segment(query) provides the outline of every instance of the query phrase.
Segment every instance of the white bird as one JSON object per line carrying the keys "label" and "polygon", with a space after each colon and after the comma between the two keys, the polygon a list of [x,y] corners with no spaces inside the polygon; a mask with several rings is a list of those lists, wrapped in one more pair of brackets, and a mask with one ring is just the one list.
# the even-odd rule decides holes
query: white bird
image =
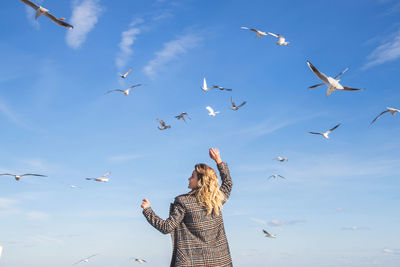
{"label": "white bird", "polygon": [[85,263],[89,262],[89,259],[98,255],[99,254],[95,254],[93,255],[92,255],[75,263],[72,265],[74,265],[78,264],[82,262],[87,262]]}
{"label": "white bird", "polygon": [[252,28],[245,27],[241,27],[241,29],[244,29],[252,31],[256,33],[257,34],[256,37],[258,38],[262,36],[266,36],[269,34],[266,32],[260,31],[256,29]]}
{"label": "white bird", "polygon": [[203,80],[203,84],[201,88],[202,90],[206,92],[214,88],[212,87],[208,88],[207,85],[206,79],[204,76]]}
{"label": "white bird", "polygon": [[92,180],[100,182],[107,182],[109,181],[108,177],[111,173],[112,172],[107,172],[107,173],[100,177],[96,178],[86,178],[86,180]]}
{"label": "white bird", "polygon": [[105,93],[106,94],[116,91],[121,92],[127,96],[129,95],[131,89],[142,85],[143,84],[135,84],[137,85],[133,85],[131,86],[125,90],[120,89],[116,89],[110,90]]}
{"label": "white bird", "polygon": [[328,86],[327,95],[327,96],[331,95],[333,91],[337,90],[350,91],[355,91],[364,90],[362,89],[358,89],[340,85],[340,79],[338,79],[340,76],[348,70],[348,67],[344,70],[334,78],[333,78],[322,73],[308,61],[307,62],[308,65],[312,71],[318,78],[324,82],[325,83],[314,85],[309,87],[309,89],[315,88],[322,85],[326,84]]}
{"label": "white bird", "polygon": [[231,109],[235,111],[239,109],[241,107],[246,104],[246,101],[242,102],[239,106],[236,106],[232,97],[231,98],[231,102],[232,106]]}
{"label": "white bird", "polygon": [[263,228],[263,231],[266,236],[266,237],[271,238],[275,238],[278,236],[269,233],[265,230]]}
{"label": "white bird", "polygon": [[210,116],[214,116],[212,117],[217,116],[215,115],[221,112],[219,111],[214,111],[213,108],[212,108],[209,106],[206,107],[206,108],[209,112],[208,116],[209,115]]}
{"label": "white bird", "polygon": [[286,179],[286,178],[278,174],[274,174],[270,176],[269,175],[269,179],[273,178],[276,179],[278,177],[285,179]]}
{"label": "white bird", "polygon": [[132,68],[131,68],[124,74],[119,73],[120,77],[124,79],[125,79],[132,70]]}
{"label": "white bird", "polygon": [[160,130],[164,130],[168,128],[172,128],[171,127],[170,125],[166,125],[166,124],[163,120],[159,119],[157,119],[158,121],[161,125],[162,126],[158,126],[159,131]]}
{"label": "white bird", "polygon": [[285,46],[289,44],[291,42],[287,42],[285,38],[281,35],[280,34],[276,34],[269,32],[268,33],[268,34],[275,37],[279,39],[276,43],[277,45],[281,46]]}
{"label": "white bird", "polygon": [[288,158],[283,158],[279,156],[276,158],[275,159],[281,162],[288,161]]}
{"label": "white bird", "polygon": [[29,174],[31,173],[19,175],[15,174],[3,173],[5,174],[0,174],[0,176],[12,176],[16,179],[15,180],[19,181],[22,177],[27,176],[33,176],[46,177],[48,176],[37,174]]}
{"label": "white bird", "polygon": [[387,110],[384,111],[377,116],[371,123],[371,125],[380,117],[384,114],[388,112],[389,112],[393,115],[395,115],[396,112],[399,112],[400,114],[400,110],[399,109],[395,109],[393,108],[387,107]]}
{"label": "white bird", "polygon": [[37,19],[39,16],[44,15],[54,22],[61,26],[68,28],[73,28],[73,26],[63,21],[66,18],[57,18],[51,14],[50,14],[48,9],[41,7],[43,6],[38,6],[32,2],[28,0],[21,0],[22,2],[31,7],[36,11],[35,19]]}
{"label": "white bird", "polygon": [[135,258],[132,257],[131,259],[141,264],[143,263],[147,263],[147,261],[143,259]]}
{"label": "white bird", "polygon": [[321,135],[325,138],[327,139],[330,137],[328,136],[329,134],[330,133],[341,125],[340,122],[339,124],[335,126],[329,130],[323,133],[313,132],[308,132],[311,134],[316,134]]}

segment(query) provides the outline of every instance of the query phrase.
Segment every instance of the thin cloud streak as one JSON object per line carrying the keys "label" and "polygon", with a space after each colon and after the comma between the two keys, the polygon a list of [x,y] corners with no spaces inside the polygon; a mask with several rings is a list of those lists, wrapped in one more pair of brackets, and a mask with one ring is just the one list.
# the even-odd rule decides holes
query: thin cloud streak
{"label": "thin cloud streak", "polygon": [[396,33],[392,35],[392,39],[381,45],[376,48],[368,57],[368,62],[361,68],[364,69],[364,70],[368,68],[388,62],[393,61],[399,58],[400,58],[400,30],[396,32]]}
{"label": "thin cloud streak", "polygon": [[181,55],[186,53],[189,50],[194,48],[198,46],[202,39],[202,38],[196,35],[191,34],[187,34],[175,40],[170,41],[164,44],[163,49],[155,53],[155,58],[148,62],[143,71],[150,77],[154,77],[159,69],[161,69],[167,64],[172,61],[176,59]]}
{"label": "thin cloud streak", "polygon": [[85,42],[87,35],[94,27],[98,21],[98,19],[101,14],[103,10],[99,4],[99,0],[83,0],[80,4],[76,4],[76,1],[73,9],[71,19],[71,23],[75,28],[68,30],[66,37],[67,44],[74,49],[78,49]]}
{"label": "thin cloud streak", "polygon": [[20,120],[14,111],[10,109],[6,103],[0,99],[0,113],[2,113],[8,120],[21,127],[29,130],[33,130],[33,129]]}
{"label": "thin cloud streak", "polygon": [[116,58],[115,63],[118,69],[121,69],[125,67],[133,52],[132,47],[137,37],[141,32],[141,30],[135,26],[144,22],[144,20],[139,18],[140,19],[135,19],[129,26],[128,30],[122,32],[121,37],[121,41],[119,45],[120,50]]}

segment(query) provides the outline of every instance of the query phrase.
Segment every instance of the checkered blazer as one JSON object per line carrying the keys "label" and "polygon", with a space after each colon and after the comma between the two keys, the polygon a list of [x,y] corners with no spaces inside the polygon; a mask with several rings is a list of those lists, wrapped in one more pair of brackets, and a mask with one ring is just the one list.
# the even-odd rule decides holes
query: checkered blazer
{"label": "checkered blazer", "polygon": [[[224,227],[222,215],[207,215],[207,209],[200,205],[193,192],[177,196],[173,204],[171,203],[169,216],[165,221],[157,216],[151,208],[147,208],[143,210],[143,214],[151,225],[164,234],[171,233],[173,248],[173,253],[170,267],[190,267],[233,266]],[[232,186],[232,182],[227,164],[221,163],[217,165],[222,181],[220,189],[224,193],[226,201],[229,197]]]}

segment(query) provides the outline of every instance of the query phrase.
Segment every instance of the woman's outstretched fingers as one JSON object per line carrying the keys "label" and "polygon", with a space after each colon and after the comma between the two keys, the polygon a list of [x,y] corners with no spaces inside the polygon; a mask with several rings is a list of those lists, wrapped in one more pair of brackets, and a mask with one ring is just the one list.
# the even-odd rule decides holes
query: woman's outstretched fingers
{"label": "woman's outstretched fingers", "polygon": [[150,203],[146,198],[142,200],[141,208],[145,209],[146,208],[150,207]]}

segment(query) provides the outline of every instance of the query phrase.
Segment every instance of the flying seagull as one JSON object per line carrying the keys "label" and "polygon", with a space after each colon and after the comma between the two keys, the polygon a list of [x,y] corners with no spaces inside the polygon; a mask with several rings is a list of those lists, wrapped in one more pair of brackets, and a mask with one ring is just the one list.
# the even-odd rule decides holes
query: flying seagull
{"label": "flying seagull", "polygon": [[206,79],[204,76],[203,80],[203,84],[201,88],[202,90],[206,92],[214,88],[212,87],[208,88],[207,85]]}
{"label": "flying seagull", "polygon": [[73,28],[73,26],[63,21],[65,19],[63,18],[57,18],[50,13],[49,14],[49,10],[42,7],[43,6],[38,6],[32,2],[28,0],[21,0],[23,3],[33,8],[36,12],[35,18],[36,20],[39,16],[44,15],[54,22],[61,26],[68,28]]}
{"label": "flying seagull", "polygon": [[142,85],[143,84],[135,84],[137,85],[133,85],[126,89],[127,90],[118,89],[110,90],[105,93],[106,94],[116,91],[121,92],[127,96],[129,95],[131,89]]}
{"label": "flying seagull", "polygon": [[212,88],[216,88],[222,91],[222,90],[231,91],[233,90],[231,89],[226,88],[219,86],[215,85],[214,84]]}
{"label": "flying seagull", "polygon": [[273,178],[276,179],[278,177],[285,179],[286,179],[286,178],[278,174],[274,174],[270,176],[269,175],[269,179]]}
{"label": "flying seagull", "polygon": [[339,77],[349,69],[347,68],[344,70],[334,78],[327,76],[326,75],[322,73],[308,61],[307,62],[308,65],[312,71],[318,78],[324,82],[324,83],[319,84],[315,85],[309,87],[309,89],[315,88],[324,84],[328,85],[327,96],[331,95],[333,91],[337,90],[350,91],[355,91],[364,90],[362,89],[358,89],[345,86],[343,86],[339,83],[340,81]]}
{"label": "flying seagull", "polygon": [[257,34],[256,37],[258,38],[262,36],[267,36],[268,34],[267,32],[263,32],[253,28],[243,27],[240,28],[243,29],[244,29],[252,31],[256,33]]}
{"label": "flying seagull", "polygon": [[132,70],[132,68],[131,68],[124,74],[119,73],[120,77],[124,79],[125,79]]}
{"label": "flying seagull", "polygon": [[107,172],[107,173],[100,177],[96,178],[86,178],[86,180],[93,180],[99,182],[107,182],[109,181],[108,177],[111,173],[112,172]]}
{"label": "flying seagull", "polygon": [[281,46],[285,46],[289,44],[291,42],[287,42],[285,38],[281,35],[280,34],[276,34],[269,32],[268,33],[268,34],[275,37],[279,39],[276,43],[277,45]]}
{"label": "flying seagull", "polygon": [[279,156],[276,158],[275,159],[281,162],[288,161],[288,158],[283,158]]}
{"label": "flying seagull", "polygon": [[239,109],[241,107],[246,104],[246,101],[242,102],[239,106],[236,106],[232,97],[231,96],[231,101],[232,105],[231,109],[235,111]]}
{"label": "flying seagull", "polygon": [[89,262],[89,259],[98,255],[99,254],[95,254],[93,255],[92,255],[75,263],[72,265],[74,265],[78,264],[82,262],[87,262],[85,263]]}
{"label": "flying seagull", "polygon": [[160,119],[157,119],[158,121],[161,125],[162,126],[158,126],[159,131],[160,130],[164,130],[168,128],[172,128],[171,127],[170,125],[166,125],[164,121]]}
{"label": "flying seagull", "polygon": [[266,236],[266,237],[271,238],[276,238],[276,235],[271,234],[267,232],[267,231],[263,229],[263,231]]}
{"label": "flying seagull", "polygon": [[143,263],[147,263],[147,261],[143,259],[135,258],[132,257],[131,259],[141,264]]}
{"label": "flying seagull", "polygon": [[393,115],[395,115],[396,112],[399,112],[400,114],[400,110],[399,109],[395,109],[393,108],[387,107],[387,110],[384,111],[377,116],[371,123],[371,125],[380,117],[384,114],[388,112],[389,112]]}
{"label": "flying seagull", "polygon": [[31,173],[19,175],[15,174],[3,173],[5,174],[0,174],[0,176],[12,176],[16,179],[15,180],[19,181],[22,177],[27,176],[33,176],[46,177],[48,176],[37,174],[29,174]]}
{"label": "flying seagull", "polygon": [[209,106],[206,107],[206,108],[209,112],[208,116],[209,115],[210,116],[214,116],[212,117],[217,116],[215,115],[221,112],[219,111],[214,111],[213,108],[212,108]]}
{"label": "flying seagull", "polygon": [[185,114],[190,120],[190,118],[187,113],[188,112],[182,112],[182,113],[174,117],[178,119],[178,120],[181,119],[186,123],[185,116],[184,118]]}
{"label": "flying seagull", "polygon": [[341,125],[342,124],[338,124],[331,129],[323,133],[313,132],[308,132],[311,134],[316,134],[321,135],[325,138],[327,139],[330,137],[328,136],[329,134],[330,133]]}

